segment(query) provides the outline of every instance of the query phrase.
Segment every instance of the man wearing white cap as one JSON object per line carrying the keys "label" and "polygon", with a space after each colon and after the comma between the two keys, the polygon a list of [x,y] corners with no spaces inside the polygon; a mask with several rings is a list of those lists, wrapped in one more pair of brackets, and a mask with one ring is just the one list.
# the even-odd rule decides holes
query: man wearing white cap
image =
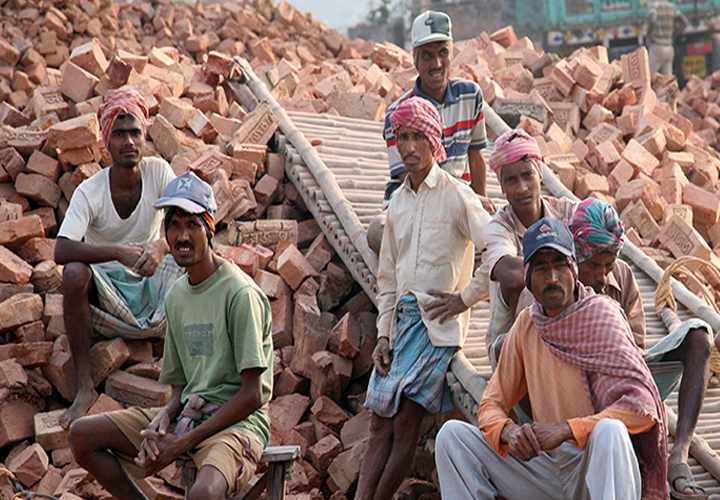
{"label": "man wearing white cap", "polygon": [[[451,175],[468,183],[477,194],[481,195],[484,207],[491,212],[495,212],[492,203],[486,199],[486,163],[481,151],[487,144],[484,116],[484,101],[481,89],[475,82],[449,77],[452,57],[452,24],[448,14],[436,11],[425,11],[414,19],[411,33],[414,64],[419,74],[413,89],[407,92],[389,107],[386,113],[383,134],[387,147],[391,179],[386,186],[384,205],[386,207],[391,195],[401,184],[406,174],[389,118],[401,103],[412,97],[421,97],[434,104],[440,115],[443,127],[442,143],[448,157],[439,163],[440,167]],[[368,243],[378,255],[384,221],[382,216],[373,220],[368,231]]]}

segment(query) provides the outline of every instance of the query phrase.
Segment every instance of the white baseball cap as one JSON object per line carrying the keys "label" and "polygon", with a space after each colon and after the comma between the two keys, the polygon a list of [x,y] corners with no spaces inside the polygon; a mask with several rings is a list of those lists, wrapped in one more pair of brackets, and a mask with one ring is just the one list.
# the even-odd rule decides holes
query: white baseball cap
{"label": "white baseball cap", "polygon": [[411,43],[413,48],[430,43],[441,41],[452,41],[452,24],[450,18],[446,13],[437,11],[425,11],[416,17],[413,23],[411,33]]}

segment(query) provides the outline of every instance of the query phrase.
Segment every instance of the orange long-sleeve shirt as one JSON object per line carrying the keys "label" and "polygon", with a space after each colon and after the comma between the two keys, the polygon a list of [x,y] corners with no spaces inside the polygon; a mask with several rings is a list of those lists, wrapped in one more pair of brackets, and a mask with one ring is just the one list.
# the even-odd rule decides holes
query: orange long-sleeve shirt
{"label": "orange long-sleeve shirt", "polygon": [[539,335],[526,308],[518,317],[505,341],[497,368],[484,393],[478,413],[479,425],[488,443],[504,458],[510,449],[499,441],[503,427],[512,420],[508,417],[509,410],[525,395],[529,393],[534,421],[556,424],[569,423],[577,447],[583,450],[596,423],[603,418],[613,418],[622,421],[631,435],[648,431],[656,423],[652,417],[639,415],[623,410],[607,408],[596,414],[585,390],[579,370],[553,356]]}

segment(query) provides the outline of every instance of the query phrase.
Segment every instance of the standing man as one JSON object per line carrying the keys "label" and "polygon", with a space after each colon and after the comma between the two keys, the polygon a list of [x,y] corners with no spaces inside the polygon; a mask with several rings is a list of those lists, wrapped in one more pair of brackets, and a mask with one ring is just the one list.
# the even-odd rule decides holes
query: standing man
{"label": "standing man", "polygon": [[541,186],[543,166],[541,153],[535,140],[522,129],[505,131],[495,142],[494,150],[489,160],[489,167],[496,174],[502,190],[509,203],[496,213],[487,227],[485,235],[487,250],[484,255],[482,268],[490,280],[490,304],[491,318],[486,343],[488,354],[494,364],[498,358],[504,335],[508,332],[520,310],[518,303],[523,295],[522,305],[532,303],[532,296],[525,286],[522,257],[523,251],[522,240],[526,229],[544,217],[568,221],[578,203],[566,198],[559,199],[541,196]]}
{"label": "standing man", "polygon": [[[484,115],[484,102],[481,89],[475,82],[449,77],[452,54],[452,39],[451,20],[446,13],[435,11],[426,11],[415,18],[412,26],[411,39],[414,64],[419,74],[413,89],[407,92],[389,107],[385,115],[384,136],[387,145],[391,179],[386,187],[384,203],[386,208],[393,192],[399,188],[407,173],[397,146],[397,140],[389,118],[402,102],[413,97],[425,98],[436,107],[442,122],[442,143],[446,152],[446,158],[438,163],[442,169],[458,179],[470,184],[474,192],[481,196],[484,206],[489,210],[495,211],[491,201],[486,198],[486,165],[482,152],[487,143]],[[384,218],[380,216],[372,221],[368,231],[368,241],[374,252],[379,253]]]}
{"label": "standing man", "polygon": [[75,190],[59,232],[55,252],[55,261],[64,266],[62,283],[65,327],[77,377],[77,394],[70,408],[61,416],[60,423],[65,429],[76,419],[84,415],[97,396],[91,376],[90,345],[94,329],[109,337],[140,338],[161,337],[165,329],[163,301],[168,288],[182,272],[171,259],[165,259],[168,249],[166,242],[159,237],[162,217],[152,206],[175,176],[169,164],[160,158],[143,157],[149,109],[142,96],[133,89],[125,88],[110,91],[98,111],[103,140],[112,158],[112,166],[99,172],[84,182]]}
{"label": "standing man", "polygon": [[165,407],[152,409],[132,408],[78,419],[70,429],[70,442],[75,459],[99,481],[115,498],[147,500],[128,473],[141,477],[157,472],[187,452],[200,470],[188,498],[195,500],[220,500],[242,490],[254,473],[270,434],[270,423],[266,405],[272,394],[272,365],[271,314],[268,300],[253,280],[233,264],[222,259],[212,251],[213,215],[216,206],[211,187],[189,171],[172,181],[154,206],[165,209],[165,236],[174,260],[187,271],[187,276],[177,280],[166,296],[167,328],[160,380],[173,386],[171,399]]}
{"label": "standing man", "polygon": [[449,411],[454,406],[445,379],[451,359],[464,341],[468,328],[469,308],[482,298],[478,276],[472,277],[473,244],[481,250],[484,246],[483,233],[489,217],[471,189],[440,168],[437,163],[446,156],[441,141],[443,128],[435,106],[425,99],[413,97],[400,104],[390,118],[399,153],[408,174],[390,202],[380,257],[378,281],[378,342],[372,357],[375,366],[369,384],[365,405],[372,410],[370,439],[361,467],[355,500],[390,500],[410,467],[417,445],[421,420],[426,411],[437,414]]}
{"label": "standing man", "polygon": [[674,4],[666,0],[658,0],[651,3],[648,8],[648,29],[647,33],[649,52],[649,67],[651,75],[657,73],[664,75],[673,75],[674,48],[673,44],[675,35],[684,31],[689,24],[688,19]]}
{"label": "standing man", "polygon": [[[668,462],[668,481],[673,494],[679,493],[683,498],[699,500],[707,498],[702,487],[696,484],[687,463],[690,444],[704,399],[711,342],[710,326],[702,320],[694,318],[682,323],[643,356],[649,367],[661,395],[665,397],[674,390],[680,380],[677,429]],[[593,288],[596,293],[607,295],[618,303],[627,316],[636,346],[642,351],[645,346],[645,317],[639,287],[629,266],[618,258],[623,243],[624,228],[613,206],[591,197],[579,204],[569,224],[574,237],[580,282]],[[681,361],[684,368],[673,374],[668,374],[666,370],[656,371],[665,361]]]}
{"label": "standing man", "polygon": [[[533,305],[521,313],[507,337],[498,365],[485,390],[478,414],[479,428],[460,421],[447,422],[437,436],[436,458],[442,498],[457,500],[493,500],[499,495],[511,499],[619,500],[624,499],[665,500],[669,497],[667,478],[667,440],[663,405],[650,373],[632,339],[632,333],[622,312],[614,301],[579,283],[572,235],[564,223],[552,218],[543,218],[527,230],[523,239],[523,263],[526,267],[526,284],[535,298]],[[507,416],[510,410],[525,394],[529,396],[535,423],[518,426]]]}

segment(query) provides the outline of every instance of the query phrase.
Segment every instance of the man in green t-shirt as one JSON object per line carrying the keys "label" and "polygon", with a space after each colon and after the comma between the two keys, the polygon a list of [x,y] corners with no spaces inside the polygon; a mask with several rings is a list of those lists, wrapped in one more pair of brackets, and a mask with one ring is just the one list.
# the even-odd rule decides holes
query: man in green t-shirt
{"label": "man in green t-shirt", "polygon": [[169,182],[164,197],[155,202],[155,208],[165,208],[165,236],[176,263],[187,270],[187,276],[177,280],[168,293],[165,301],[167,324],[161,381],[173,385],[171,400],[165,407],[153,409],[133,408],[79,419],[70,428],[70,442],[75,459],[97,479],[116,499],[147,499],[129,475],[142,476],[157,472],[183,454],[189,454],[200,471],[190,493],[190,499],[222,499],[242,489],[253,475],[271,431],[266,405],[272,394],[272,366],[271,315],[268,299],[254,282],[236,266],[219,257],[212,249],[213,215],[216,205],[210,186],[191,173],[186,173]]}

